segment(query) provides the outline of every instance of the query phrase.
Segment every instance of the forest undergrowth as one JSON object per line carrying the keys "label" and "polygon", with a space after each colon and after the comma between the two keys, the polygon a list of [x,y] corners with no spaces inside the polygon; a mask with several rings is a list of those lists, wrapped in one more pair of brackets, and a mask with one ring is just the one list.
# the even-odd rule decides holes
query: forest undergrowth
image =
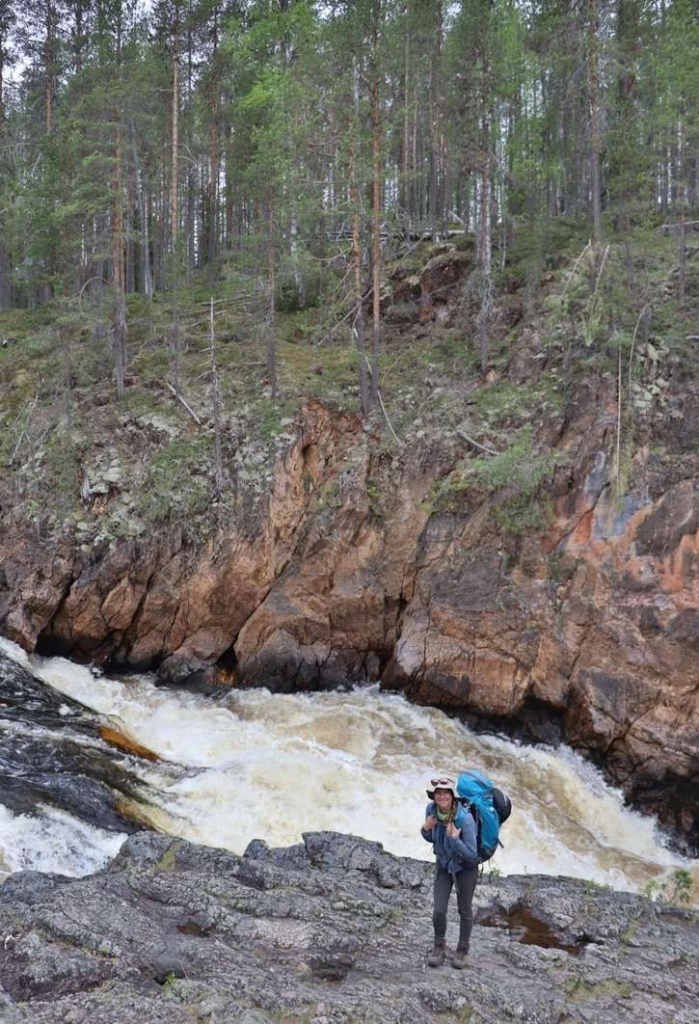
{"label": "forest undergrowth", "polygon": [[[300,407],[314,397],[336,410],[359,414],[358,358],[342,287],[343,254],[338,250],[335,278],[325,282],[323,301],[300,311],[278,294],[276,322],[278,393],[273,399],[265,364],[266,326],[255,293],[255,280],[226,267],[214,289],[196,278],[179,292],[175,321],[171,298],[128,296],[128,360],[123,398],[115,400],[109,325],[112,312],[108,292],[0,314],[0,452],[6,513],[32,523],[43,538],[68,530],[88,549],[121,536],[139,537],[161,524],[183,522],[193,540],[201,540],[222,515],[233,514],[240,491],[263,495],[276,457],[294,440]],[[469,271],[450,281],[449,263],[468,250],[469,238],[445,243],[424,242],[386,262],[381,297],[383,344],[380,359],[380,401],[364,422],[372,448],[393,460],[454,435],[468,440],[470,455],[434,493],[434,510],[454,510],[468,487],[498,488],[519,479],[514,505],[502,513],[502,529],[536,530],[545,523],[546,503],[530,504],[558,457],[551,449],[567,410],[585,388],[605,389],[620,409],[613,445],[619,498],[632,485],[639,448],[666,473],[680,456],[656,425],[681,420],[699,345],[696,322],[699,288],[691,276],[682,307],[676,298],[677,242],[654,228],[639,230],[599,252],[588,242],[584,220],[559,220],[543,231],[522,224],[499,259],[487,374],[480,371],[475,308],[469,293]],[[215,368],[219,381],[223,486],[215,487],[212,339],[212,307]],[[439,297],[425,318],[423,302],[404,298],[406,280],[414,290],[431,265],[430,286]],[[178,398],[173,392],[173,364],[176,357]],[[699,248],[689,246],[690,266]]]}

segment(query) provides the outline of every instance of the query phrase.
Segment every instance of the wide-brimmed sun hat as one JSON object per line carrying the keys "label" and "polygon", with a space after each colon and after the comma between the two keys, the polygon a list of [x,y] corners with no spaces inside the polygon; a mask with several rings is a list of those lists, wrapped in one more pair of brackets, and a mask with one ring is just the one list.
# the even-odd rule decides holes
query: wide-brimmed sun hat
{"label": "wide-brimmed sun hat", "polygon": [[442,789],[450,791],[456,799],[458,796],[456,785],[456,779],[446,774],[431,777],[428,781],[426,792],[429,799],[434,799],[435,789]]}

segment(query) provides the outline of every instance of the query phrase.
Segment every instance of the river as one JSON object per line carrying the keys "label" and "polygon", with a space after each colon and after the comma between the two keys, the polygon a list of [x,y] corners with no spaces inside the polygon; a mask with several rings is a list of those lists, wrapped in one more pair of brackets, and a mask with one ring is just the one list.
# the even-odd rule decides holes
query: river
{"label": "river", "polygon": [[[0,650],[29,668],[54,690],[95,710],[107,725],[157,755],[157,761],[117,752],[99,740],[107,753],[125,762],[142,785],[142,795],[128,803],[127,813],[171,835],[241,853],[252,838],[263,838],[272,846],[298,842],[303,831],[330,829],[375,839],[396,854],[429,859],[431,851],[418,834],[425,803],[425,781],[435,770],[455,772],[468,765],[483,768],[511,797],[515,811],[501,832],[504,845],[492,862],[504,873],[544,873],[585,878],[614,888],[640,890],[652,879],[660,879],[678,867],[689,868],[699,891],[699,865],[667,850],[650,819],[624,807],[620,794],[607,785],[598,771],[564,745],[555,749],[522,745],[502,737],[477,734],[439,710],[412,705],[401,696],[382,693],[375,686],[348,691],[280,696],[264,690],[226,690],[214,698],[155,687],[152,677],[105,678],[62,658],[29,658],[16,646],[0,639]],[[24,814],[0,804],[0,875],[27,868],[78,876],[96,870],[117,852],[125,834],[91,825],[72,814],[40,802]],[[50,730],[32,725],[39,732],[50,750]],[[14,721],[11,730],[30,729],[25,723]]]}

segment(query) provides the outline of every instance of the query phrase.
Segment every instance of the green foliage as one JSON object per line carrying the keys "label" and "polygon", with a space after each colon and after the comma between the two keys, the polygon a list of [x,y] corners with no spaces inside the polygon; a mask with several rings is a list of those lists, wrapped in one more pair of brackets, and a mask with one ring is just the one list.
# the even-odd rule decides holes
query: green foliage
{"label": "green foliage", "polygon": [[495,509],[495,520],[502,531],[506,534],[513,536],[523,535],[527,533],[535,533],[544,530],[551,519],[552,512],[550,502],[545,498],[537,500],[532,497],[517,496],[504,501],[500,506]]}
{"label": "green foliage", "polygon": [[504,427],[508,430],[502,438],[503,444],[509,445],[510,430],[513,425],[518,426],[531,418],[532,414],[560,410],[563,398],[555,377],[548,377],[532,383],[515,384],[506,380],[479,389],[475,397],[476,424],[490,427]]}
{"label": "green foliage", "polygon": [[468,507],[470,491],[485,491],[493,495],[494,517],[498,526],[505,534],[514,535],[542,530],[550,517],[550,504],[546,496],[540,494],[541,485],[551,473],[558,459],[555,452],[535,452],[533,445],[533,432],[529,426],[519,430],[507,451],[494,456],[484,456],[464,464],[456,471],[436,484],[432,495],[433,509],[437,512],[459,512]]}
{"label": "green foliage", "polygon": [[657,898],[662,884],[656,879],[650,879],[643,888],[642,895],[647,899],[654,902]]}
{"label": "green foliage", "polygon": [[140,492],[138,509],[145,521],[153,525],[171,519],[187,518],[203,511],[212,499],[212,483],[208,471],[210,443],[207,438],[199,436],[190,440],[180,439],[172,440],[156,453],[148,467]]}
{"label": "green foliage", "polygon": [[669,905],[689,906],[692,901],[694,883],[690,871],[679,867],[673,871],[669,877],[663,880],[651,879],[645,884],[642,894],[647,900]]}
{"label": "green foliage", "polygon": [[448,476],[437,481],[432,490],[430,511],[437,513],[461,512],[466,506],[471,485],[470,481],[465,478],[463,467]]}
{"label": "green foliage", "polygon": [[64,423],[59,423],[44,445],[42,463],[42,481],[48,493],[59,500],[61,510],[65,512],[78,504],[80,480],[81,447],[76,442]]}
{"label": "green foliage", "polygon": [[539,497],[539,491],[544,480],[550,476],[557,460],[557,453],[549,451],[538,453],[533,450],[533,433],[530,427],[520,430],[508,450],[496,456],[479,459],[470,466],[470,478],[480,487],[492,492],[503,492],[501,499],[496,505],[495,518],[500,528],[507,534],[514,535],[542,530],[550,516],[550,506],[546,497]]}
{"label": "green foliage", "polygon": [[[584,82],[586,30],[560,6],[470,0],[458,5],[397,2],[311,3],[178,4],[178,40],[170,1],[144,5],[102,3],[83,40],[73,33],[72,7],[57,30],[60,58],[51,131],[46,129],[45,51],[33,51],[26,76],[5,96],[0,167],[0,302],[28,307],[16,325],[2,312],[3,333],[18,334],[19,344],[0,355],[0,458],[7,462],[21,441],[12,469],[26,482],[30,469],[20,465],[40,437],[42,486],[64,508],[77,501],[82,443],[66,423],[69,401],[98,438],[126,448],[136,439],[148,478],[134,481],[147,523],[197,515],[209,505],[210,437],[206,423],[198,440],[187,414],[166,389],[172,361],[174,281],[182,326],[180,391],[205,419],[210,408],[207,300],[214,293],[223,409],[232,434],[257,438],[272,452],[303,400],[315,395],[342,409],[357,410],[357,358],[351,331],[350,227],[357,211],[363,254],[368,253],[373,156],[369,126],[373,82],[380,96],[380,165],[384,253],[405,253],[391,269],[417,275],[445,249],[430,240],[433,228],[464,227],[456,245],[468,274],[477,258],[471,231],[480,218],[482,129],[492,132],[495,307],[490,351],[503,369],[524,336],[539,338],[547,371],[537,383],[480,385],[474,340],[450,319],[424,326],[413,301],[390,308],[380,362],[381,390],[390,421],[408,445],[465,423],[468,434],[503,454],[473,459],[435,488],[434,508],[464,512],[473,492],[487,492],[496,525],[509,534],[540,530],[550,514],[544,483],[552,468],[522,425],[558,412],[577,373],[606,381],[622,355],[624,407],[620,493],[627,488],[640,429],[654,414],[672,414],[671,393],[680,371],[694,373],[695,307],[682,311],[676,299],[678,239],[659,235],[657,223],[692,213],[691,155],[697,151],[697,20],[690,0],[669,0],[665,9],[635,4],[639,18],[625,38],[614,18],[600,36],[608,255],[604,264],[588,244],[589,118],[584,95],[569,84]],[[113,314],[113,223],[121,201],[128,287],[142,290],[128,299],[128,381],[119,414],[105,404],[113,379],[109,327]],[[179,244],[172,244],[172,61],[175,40],[180,46]],[[262,336],[276,309],[280,401],[268,404]],[[356,159],[359,198],[348,197],[350,148]],[[634,333],[639,308],[653,308],[648,333]],[[156,298],[146,297],[142,270],[151,258]],[[209,233],[220,247],[213,273],[207,265]],[[270,312],[269,263],[275,268],[275,301]],[[386,431],[379,412],[367,427]],[[624,73],[634,80],[622,102]],[[163,450],[157,436],[177,435]]]}
{"label": "green foliage", "polygon": [[533,447],[533,432],[531,427],[525,427],[519,431],[507,450],[493,457],[481,458],[471,464],[470,471],[473,480],[480,486],[491,491],[506,487],[515,489],[520,497],[527,498],[534,495],[545,478],[551,474],[556,462],[556,453],[550,451],[536,454]]}

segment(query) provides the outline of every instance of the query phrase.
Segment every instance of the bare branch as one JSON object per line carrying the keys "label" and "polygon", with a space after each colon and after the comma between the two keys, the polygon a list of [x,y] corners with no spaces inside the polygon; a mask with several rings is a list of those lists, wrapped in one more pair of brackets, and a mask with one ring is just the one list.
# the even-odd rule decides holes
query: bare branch
{"label": "bare branch", "polygon": [[167,387],[173,395],[181,404],[198,425],[201,426],[202,422],[198,415],[194,411],[181,394],[177,392],[175,388],[169,381],[164,381]]}

